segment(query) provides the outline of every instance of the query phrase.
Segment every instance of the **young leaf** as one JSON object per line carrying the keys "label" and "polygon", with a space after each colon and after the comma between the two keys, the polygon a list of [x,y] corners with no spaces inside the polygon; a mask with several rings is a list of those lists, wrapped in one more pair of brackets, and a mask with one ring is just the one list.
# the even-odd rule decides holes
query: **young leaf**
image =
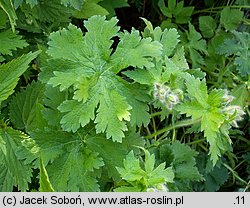
{"label": "young leaf", "polygon": [[[163,57],[172,55],[173,52],[177,45],[179,41],[179,37],[180,37],[177,30],[174,28],[168,29],[166,28],[163,32],[162,29],[160,27],[156,27],[154,30],[152,24],[147,20],[144,18],[142,18],[146,25],[147,25],[145,29],[144,30],[144,37],[147,36],[154,38],[152,39],[158,41],[163,45],[163,51],[162,53]],[[147,34],[147,30],[149,31],[149,35]]]}
{"label": "young leaf", "polygon": [[18,81],[19,77],[20,76],[25,72],[28,67],[30,62],[39,54],[39,51],[33,53],[29,53],[11,61],[5,64],[0,65],[0,103],[6,99],[8,98],[8,96],[12,94],[15,87]]}
{"label": "young leaf", "polygon": [[175,108],[188,116],[192,116],[192,119],[196,120],[197,119],[201,119],[201,131],[204,131],[204,135],[209,143],[210,145],[210,152],[213,162],[214,166],[218,160],[218,158],[221,154],[221,151],[224,151],[226,148],[221,140],[225,139],[224,143],[228,143],[229,141],[223,137],[220,136],[220,128],[225,121],[225,117],[222,112],[221,105],[223,101],[224,91],[222,90],[215,90],[208,94],[207,89],[205,82],[195,78],[189,75],[186,82],[187,89],[190,100],[180,104],[180,105]]}
{"label": "young leaf", "polygon": [[79,144],[72,147],[70,146],[68,150],[64,149],[63,152],[65,153],[58,158],[54,160],[52,164],[47,166],[47,170],[52,184],[56,191],[79,191],[83,192],[92,191],[99,191],[99,186],[96,179],[96,175],[94,173],[94,169],[98,169],[104,165],[102,159],[98,157],[98,154],[92,152],[86,148],[82,147],[79,148]]}
{"label": "young leaf", "polygon": [[194,9],[194,7],[184,7],[184,1],[181,1],[177,3],[176,4],[176,0],[169,0],[168,3],[168,7],[166,7],[164,0],[159,0],[158,5],[161,11],[166,17],[173,18],[173,17],[175,18],[175,22],[179,24],[184,24],[189,22]]}
{"label": "young leaf", "polygon": [[133,151],[131,151],[126,157],[126,158],[123,162],[124,168],[117,167],[117,169],[120,174],[124,180],[129,181],[139,181],[143,178],[146,178],[146,174],[144,170],[140,167],[140,164],[139,159],[137,159],[134,155]]}
{"label": "young leaf", "polygon": [[173,182],[174,177],[174,173],[172,168],[171,167],[165,168],[165,163],[161,163],[160,165],[155,168],[155,156],[150,154],[146,149],[145,152],[145,160],[143,164],[143,169],[141,166],[139,160],[134,155],[133,151],[130,152],[126,157],[123,162],[125,168],[117,167],[118,172],[121,174],[122,178],[133,186],[139,188],[144,188],[140,191],[146,191],[147,188],[155,187],[159,184],[163,184],[169,182],[169,183]]}

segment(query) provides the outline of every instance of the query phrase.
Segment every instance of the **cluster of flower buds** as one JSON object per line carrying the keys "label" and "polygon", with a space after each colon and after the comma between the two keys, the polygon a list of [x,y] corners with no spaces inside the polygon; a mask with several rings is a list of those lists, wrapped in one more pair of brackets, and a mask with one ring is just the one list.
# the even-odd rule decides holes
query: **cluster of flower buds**
{"label": "cluster of flower buds", "polygon": [[230,105],[232,101],[234,98],[233,96],[229,95],[227,89],[223,97],[223,101],[224,101],[222,104],[223,107],[222,112],[226,117],[226,120],[228,120],[232,126],[237,127],[239,127],[237,123],[239,121],[243,120],[243,116],[245,113],[240,106],[234,105]]}
{"label": "cluster of flower buds", "polygon": [[182,100],[183,100],[183,91],[179,89],[171,90],[171,88],[163,84],[157,83],[155,83],[154,86],[154,90],[153,94],[154,98],[158,100],[170,110],[172,110],[172,108]]}
{"label": "cluster of flower buds", "polygon": [[169,192],[169,190],[167,186],[164,184],[161,183],[157,184],[157,185],[153,187],[147,188],[147,192]]}

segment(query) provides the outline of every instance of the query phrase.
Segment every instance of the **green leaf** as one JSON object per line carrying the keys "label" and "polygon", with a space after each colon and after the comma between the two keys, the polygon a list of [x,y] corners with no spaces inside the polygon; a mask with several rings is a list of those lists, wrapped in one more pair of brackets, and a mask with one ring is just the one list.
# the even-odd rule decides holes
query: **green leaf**
{"label": "green leaf", "polygon": [[[126,132],[125,137],[125,138],[122,143],[114,142],[110,140],[105,139],[105,136],[99,135],[91,135],[87,137],[86,138],[86,143],[88,148],[95,152],[99,153],[100,157],[102,157],[105,164],[105,168],[107,169],[109,177],[111,177],[115,180],[120,180],[120,176],[116,168],[117,167],[122,167],[122,164],[123,160],[132,148],[134,152],[138,151],[138,147],[143,147],[145,143],[143,139],[138,133],[134,133],[134,131],[129,130],[131,131]],[[112,157],[110,156],[112,153]]]}
{"label": "green leaf", "polygon": [[161,144],[154,150],[156,157],[157,164],[165,162],[167,167],[171,167],[173,171],[175,176],[174,179],[174,187],[172,184],[168,184],[168,187],[170,191],[192,191],[193,189],[193,184],[197,182],[201,183],[204,179],[197,167],[196,161],[196,157],[199,153],[192,149],[187,145],[178,141],[174,141],[172,144],[168,144],[164,143]]}
{"label": "green leaf", "polygon": [[191,98],[195,99],[197,102],[205,108],[207,107],[207,98],[208,98],[206,82],[204,78],[201,82],[200,79],[196,78],[193,76],[188,76],[187,80],[186,78],[186,83],[187,91],[190,97]]}
{"label": "green leaf", "polygon": [[143,178],[147,176],[146,175],[145,171],[141,169],[139,159],[135,158],[133,151],[131,151],[126,157],[126,158],[123,162],[124,168],[117,167],[118,172],[119,172],[124,180],[131,181],[139,181]]}
{"label": "green leaf", "polygon": [[61,3],[65,5],[66,6],[71,6],[76,9],[80,10],[83,4],[87,0],[61,0]]}
{"label": "green leaf", "polygon": [[235,86],[231,92],[231,95],[234,96],[234,100],[230,103],[233,105],[241,106],[243,110],[244,108],[250,100],[250,92],[248,90],[246,85],[244,84],[242,84],[240,85]]}
{"label": "green leaf", "polygon": [[4,29],[6,27],[7,19],[7,14],[2,10],[0,10],[0,29]]}
{"label": "green leaf", "polygon": [[50,129],[43,130],[36,130],[30,133],[40,150],[40,153],[46,166],[47,173],[51,183],[55,191],[98,191],[99,187],[97,183],[97,174],[95,174],[95,170],[99,169],[104,164],[102,160],[97,154],[99,153],[93,152],[86,147],[81,145],[81,139],[86,133],[86,132],[76,135]]}
{"label": "green leaf", "polygon": [[13,97],[10,103],[10,117],[11,121],[16,128],[21,129],[25,129],[28,131],[34,129],[32,128],[42,127],[46,125],[46,123],[43,119],[40,112],[44,109],[41,103],[44,96],[44,85],[43,85],[39,82],[32,82],[30,86],[29,84],[26,89],[22,89],[15,97]]}
{"label": "green leaf", "polygon": [[8,167],[5,166],[5,164],[0,163],[0,188],[1,192],[11,192],[13,189],[13,184],[15,184],[15,182],[14,178],[8,170]]}
{"label": "green leaf", "polygon": [[237,9],[233,9],[229,7],[226,7],[221,11],[220,22],[224,27],[227,30],[233,30],[237,29],[237,28],[243,17],[243,12]]}
{"label": "green leaf", "polygon": [[226,144],[231,142],[227,139],[220,135],[220,129],[226,118],[222,112],[222,107],[224,92],[223,90],[214,90],[209,94],[207,93],[207,89],[205,81],[201,81],[190,75],[186,77],[186,83],[188,95],[190,100],[180,104],[175,108],[183,114],[184,112],[188,116],[192,116],[192,120],[201,119],[201,124],[200,128],[207,140],[210,145],[209,153],[211,156],[214,165],[215,165],[222,151],[229,150]]}
{"label": "green leaf", "polygon": [[177,6],[178,9],[178,6],[182,5],[183,8],[179,11],[176,9],[176,11],[174,15],[176,19],[176,23],[180,24],[184,24],[188,23],[191,19],[191,16],[194,10],[194,7],[183,7],[183,3],[185,1],[179,2]]}
{"label": "green leaf", "polygon": [[[97,114],[95,121],[96,125],[97,133],[105,132],[105,130],[107,134],[107,138],[110,138],[112,136],[113,141],[115,141],[122,142],[120,138],[121,138],[125,137],[124,136],[123,130],[124,131],[128,130],[127,129],[125,121],[130,121],[130,114],[129,110],[131,110],[131,106],[127,103],[125,99],[115,91],[108,92],[108,90],[100,100],[100,104],[98,109]],[[102,119],[104,118],[108,118],[112,120],[112,123],[108,120]]]}
{"label": "green leaf", "polygon": [[17,17],[17,15],[16,15],[14,7],[11,0],[0,0],[0,6],[5,12],[8,16],[11,26],[13,33],[15,30],[16,23]]}
{"label": "green leaf", "polygon": [[174,177],[174,173],[171,167],[165,168],[165,163],[161,163],[160,165],[155,168],[155,156],[150,154],[147,150],[144,150],[145,154],[145,160],[143,164],[143,169],[141,166],[139,160],[134,155],[133,151],[130,152],[126,157],[123,162],[124,167],[123,168],[119,167],[117,167],[118,172],[121,174],[122,178],[133,186],[136,187],[143,187],[142,191],[146,191],[147,188],[153,187],[158,185],[159,184],[163,184],[167,182],[171,183],[172,182],[173,182]]}
{"label": "green leaf", "polygon": [[104,16],[109,14],[109,12],[104,8],[100,5],[98,3],[102,0],[94,0],[96,1],[90,0],[86,0],[81,8],[77,10],[80,10],[81,11],[74,11],[73,14],[74,17],[84,19],[90,18],[92,16],[96,15],[100,15]]}
{"label": "green leaf", "polygon": [[[144,36],[148,36],[153,38],[153,40],[159,41],[163,46],[163,56],[168,56],[172,55],[173,52],[177,45],[179,41],[179,37],[180,37],[176,29],[174,28],[169,29],[165,29],[163,32],[160,27],[156,27],[154,30],[152,24],[147,20],[144,18],[141,19],[145,22],[146,26],[147,25],[145,29],[144,30]],[[149,35],[147,35],[147,34],[149,30]]]}
{"label": "green leaf", "polygon": [[[48,82],[54,87],[58,87],[62,91],[66,91],[72,89],[68,99],[61,103],[58,108],[63,114],[61,121],[62,126],[64,130],[76,132],[81,127],[85,127],[92,119],[96,124],[96,132],[105,132],[108,139],[110,137],[115,141],[120,141],[124,136],[123,132],[127,130],[127,125],[126,121],[130,120],[133,125],[138,125],[147,124],[150,118],[147,111],[148,107],[145,101],[148,96],[141,94],[140,86],[137,92],[131,94],[134,90],[128,82],[123,80],[116,74],[124,68],[129,66],[140,67],[153,65],[151,58],[161,56],[161,44],[148,38],[145,39],[140,37],[139,32],[134,30],[130,33],[126,32],[120,34],[120,41],[115,51],[111,53],[112,38],[118,35],[117,19],[105,20],[105,17],[98,16],[94,16],[84,23],[87,31],[83,37],[81,30],[70,24],[68,28],[61,30],[50,35],[49,47],[47,52],[53,58],[49,61],[55,65],[52,71],[50,67],[43,68],[43,77],[51,77]],[[128,51],[124,61],[124,51]],[[64,79],[66,75],[69,79]]]}
{"label": "green leaf", "polygon": [[28,67],[30,62],[39,54],[39,51],[33,53],[29,53],[11,61],[5,64],[0,65],[0,102],[8,98],[8,96],[12,94],[15,87],[18,81],[19,77],[20,76],[25,72]]}
{"label": "green leaf", "polygon": [[173,165],[175,173],[176,180],[180,180],[187,181],[185,180],[195,181],[199,181],[203,180],[203,178],[201,174],[199,172],[196,166],[196,162],[195,157],[198,155],[196,151],[193,150],[188,146],[184,144],[181,144],[178,140],[171,145],[172,151],[173,149],[174,158]]}
{"label": "green leaf", "polygon": [[10,126],[5,128],[0,128],[0,182],[1,192],[8,192],[12,191],[13,186],[17,186],[19,190],[24,191],[28,190],[28,184],[31,180],[32,174],[32,168],[30,164],[25,164],[24,160],[19,159],[16,153],[18,148],[22,148],[22,142],[29,137],[22,132],[12,129]]}
{"label": "green leaf", "polygon": [[46,108],[43,109],[42,112],[43,117],[45,118],[49,125],[54,126],[60,128],[60,122],[62,118],[63,115],[61,113],[58,109],[58,108],[63,101],[64,101],[66,97],[66,93],[64,92],[60,92],[58,88],[54,88],[50,86],[46,86],[45,95],[45,97],[43,102]]}
{"label": "green leaf", "polygon": [[29,45],[27,43],[25,40],[21,39],[23,37],[9,30],[5,30],[7,31],[0,32],[0,53],[4,55],[12,55],[12,50],[17,50],[19,48],[23,48]]}
{"label": "green leaf", "polygon": [[206,41],[203,39],[202,38],[201,34],[195,30],[194,26],[190,23],[189,24],[189,31],[187,32],[186,33],[188,41],[184,46],[188,51],[191,59],[193,68],[199,67],[200,64],[204,64],[204,60],[201,54],[207,54]]}
{"label": "green leaf", "polygon": [[[38,0],[25,0],[25,1],[28,5],[29,3],[32,9],[35,5],[39,4],[38,3]],[[15,8],[16,9],[22,4],[24,0],[13,0],[13,4]]]}
{"label": "green leaf", "polygon": [[206,38],[210,38],[214,36],[214,33],[217,26],[216,21],[210,16],[200,16],[199,19],[199,27],[202,33],[202,35]]}
{"label": "green leaf", "polygon": [[207,159],[207,155],[204,153],[200,153],[198,157],[197,158],[197,164],[199,171],[203,174],[204,178],[204,180],[203,182],[199,182],[196,186],[196,191],[200,191],[213,192],[218,191],[223,184],[228,180],[229,176],[228,170],[223,166],[221,165],[217,165],[213,167],[212,163],[211,161]]}
{"label": "green leaf", "polygon": [[40,158],[40,177],[39,182],[40,186],[39,191],[42,192],[54,192],[54,190],[49,180],[49,178],[46,170],[43,163],[42,158]]}
{"label": "green leaf", "polygon": [[120,41],[115,52],[114,53],[111,58],[111,60],[114,65],[114,69],[115,73],[117,73],[123,69],[129,67],[127,66],[140,67],[153,67],[154,65],[151,60],[152,59],[148,59],[148,57],[157,57],[161,56],[162,52],[161,53],[162,48],[161,43],[160,45],[158,41],[153,41],[149,38],[141,39],[139,32],[139,31],[133,29],[131,33],[125,32],[124,34],[120,35]]}
{"label": "green leaf", "polygon": [[159,0],[158,5],[161,11],[165,16],[173,19],[174,17],[174,21],[179,24],[184,24],[188,23],[191,19],[191,16],[193,12],[194,8],[195,7],[184,7],[184,1],[178,2],[177,4],[176,0],[169,0],[168,3],[168,7],[166,7],[164,0]]}
{"label": "green leaf", "polygon": [[128,0],[104,0],[99,3],[102,7],[103,7],[109,12],[109,16],[107,17],[110,17],[115,16],[116,12],[115,14],[115,9],[124,7],[128,7],[130,5],[126,2],[128,2]]}
{"label": "green leaf", "polygon": [[90,191],[99,191],[99,186],[97,183],[96,177],[94,173],[94,169],[99,169],[103,164],[102,159],[97,156],[98,154],[92,152],[86,148],[79,148],[79,144],[67,150],[64,148],[64,154],[58,158],[54,160],[52,164],[47,166],[47,170],[52,184],[56,191],[79,191],[83,192]]}
{"label": "green leaf", "polygon": [[232,33],[234,34],[234,38],[228,39],[225,40],[224,43],[219,46],[218,51],[219,54],[225,54],[226,56],[235,55],[234,64],[237,66],[236,69],[242,76],[246,76],[250,74],[250,63],[249,59],[250,55],[250,44],[249,37],[250,39],[250,34],[245,32],[241,32],[233,31]]}
{"label": "green leaf", "polygon": [[91,121],[89,120],[94,120],[95,114],[94,116],[95,108],[99,101],[97,97],[95,96],[90,100],[86,103],[81,103],[74,100],[64,101],[58,108],[62,113],[66,113],[62,118],[60,122],[64,130],[76,132],[80,127],[84,127],[86,125]]}

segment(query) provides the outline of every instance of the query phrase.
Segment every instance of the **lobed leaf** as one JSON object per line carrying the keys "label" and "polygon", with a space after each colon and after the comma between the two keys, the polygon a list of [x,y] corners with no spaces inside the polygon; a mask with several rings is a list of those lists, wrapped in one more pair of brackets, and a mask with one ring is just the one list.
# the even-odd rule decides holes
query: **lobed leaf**
{"label": "lobed leaf", "polygon": [[[105,132],[108,139],[110,137],[115,141],[120,141],[124,136],[123,132],[127,130],[127,126],[126,121],[131,120],[132,124],[140,125],[148,123],[150,118],[147,112],[148,108],[145,102],[145,96],[134,96],[125,91],[131,90],[129,84],[116,75],[120,70],[129,66],[139,67],[148,66],[153,66],[151,59],[161,55],[162,46],[159,42],[150,40],[152,38],[141,38],[138,31],[133,30],[131,33],[126,32],[121,34],[119,43],[115,51],[111,53],[112,38],[118,35],[117,18],[112,18],[106,21],[104,17],[98,16],[94,16],[84,23],[87,31],[83,37],[81,30],[72,25],[65,29],[52,33],[50,37],[48,53],[51,57],[50,62],[57,66],[54,70],[49,67],[44,68],[43,72],[43,77],[47,77],[52,76],[47,83],[55,87],[59,87],[60,91],[73,90],[73,96],[68,100],[63,101],[58,108],[63,114],[61,121],[62,126],[64,130],[74,132],[88,124],[92,120],[96,121],[96,133]],[[66,75],[69,79],[64,79]]]}

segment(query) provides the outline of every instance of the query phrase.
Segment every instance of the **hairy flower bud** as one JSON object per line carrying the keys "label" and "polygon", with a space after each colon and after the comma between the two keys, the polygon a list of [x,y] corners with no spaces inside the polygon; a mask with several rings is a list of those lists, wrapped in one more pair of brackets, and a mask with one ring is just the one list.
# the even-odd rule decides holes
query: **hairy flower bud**
{"label": "hairy flower bud", "polygon": [[183,91],[179,89],[171,90],[171,88],[163,84],[157,83],[155,83],[154,86],[154,90],[153,95],[156,100],[158,100],[170,110],[183,99]]}
{"label": "hairy flower bud", "polygon": [[225,93],[223,97],[222,96],[223,102],[223,103],[225,106],[231,103],[234,98],[234,96],[230,95],[229,96],[228,90],[225,90]]}
{"label": "hairy flower bud", "polygon": [[228,106],[223,109],[222,112],[226,115],[228,119],[233,120],[230,122],[232,126],[237,127],[238,127],[237,121],[243,120],[243,116],[245,113],[240,106],[234,105],[230,105],[232,106]]}

